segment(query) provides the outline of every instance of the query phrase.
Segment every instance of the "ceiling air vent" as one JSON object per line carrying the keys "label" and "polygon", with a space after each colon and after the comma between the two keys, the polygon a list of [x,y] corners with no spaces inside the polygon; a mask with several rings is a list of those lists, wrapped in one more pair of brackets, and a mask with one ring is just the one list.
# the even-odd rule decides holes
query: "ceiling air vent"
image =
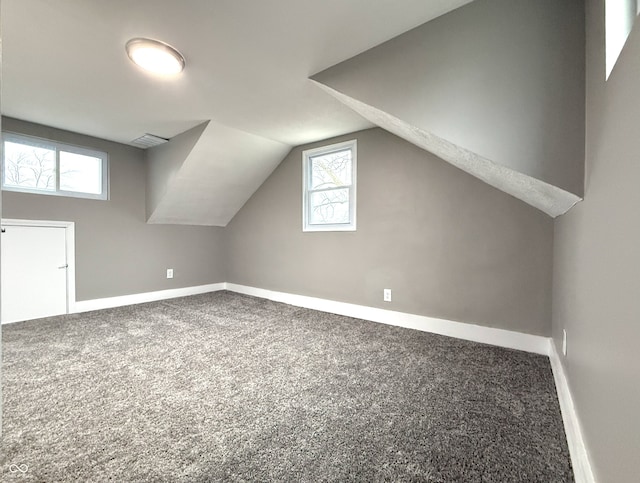
{"label": "ceiling air vent", "polygon": [[130,142],[135,146],[144,149],[150,148],[158,145],[163,144],[169,141],[169,139],[164,138],[154,135],[148,133]]}

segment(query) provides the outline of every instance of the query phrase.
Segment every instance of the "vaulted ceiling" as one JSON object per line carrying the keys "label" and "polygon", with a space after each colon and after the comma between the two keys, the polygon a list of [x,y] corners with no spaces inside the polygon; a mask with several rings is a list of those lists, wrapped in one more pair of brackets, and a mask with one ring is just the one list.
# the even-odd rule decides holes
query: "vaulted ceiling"
{"label": "vaulted ceiling", "polygon": [[[250,179],[245,183],[211,181],[207,196],[199,197],[204,211],[209,206],[227,206],[216,218],[216,224],[226,224],[292,146],[371,127],[371,123],[309,82],[309,76],[460,6],[471,0],[256,0],[69,0],[52,2],[48,0],[3,0],[1,4],[2,60],[2,109],[4,115],[128,144],[147,132],[169,139],[209,120],[220,129],[207,129],[200,139],[210,147],[198,150],[208,158],[199,160],[195,151],[188,164],[203,162],[203,169],[231,169],[229,154],[244,148],[246,140],[272,147],[261,154],[257,151],[240,153],[244,161],[237,165],[238,175]],[[130,62],[123,46],[134,36],[160,39],[178,48],[186,59],[186,70],[175,80],[152,78]],[[178,208],[156,215],[156,222],[211,224],[211,220],[184,211],[193,203],[174,189],[171,195]],[[235,136],[220,135],[224,127]]]}
{"label": "vaulted ceiling", "polygon": [[491,185],[555,217],[564,213],[580,200],[584,187],[585,67],[584,3],[571,0],[478,0],[440,17],[313,76],[319,86],[373,123],[434,154]]}
{"label": "vaulted ceiling", "polygon": [[[571,23],[573,2],[547,0],[301,0],[108,0],[1,0],[3,115],[128,144],[146,132],[172,140],[167,144],[148,150],[147,216],[150,223],[226,225],[293,146],[379,125],[555,217],[564,212],[582,196],[582,161],[579,135],[584,115],[580,107],[580,62],[570,61],[580,39],[579,28]],[[174,79],[155,78],[132,64],[125,53],[124,44],[133,37],[157,38],[178,48],[186,59],[186,70]]]}

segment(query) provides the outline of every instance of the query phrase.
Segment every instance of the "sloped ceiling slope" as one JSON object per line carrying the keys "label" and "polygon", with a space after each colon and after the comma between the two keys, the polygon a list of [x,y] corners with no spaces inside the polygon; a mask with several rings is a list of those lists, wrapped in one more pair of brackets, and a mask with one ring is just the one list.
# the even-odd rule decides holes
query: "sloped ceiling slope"
{"label": "sloped ceiling slope", "polygon": [[147,215],[149,223],[225,226],[264,181],[291,149],[288,145],[274,141],[210,121],[208,121],[172,139],[166,144],[149,149],[147,153]]}
{"label": "sloped ceiling slope", "polygon": [[320,87],[373,123],[437,155],[475,176],[555,217],[565,212],[583,196],[584,168],[584,4],[573,0],[477,0],[311,77]]}
{"label": "sloped ceiling slope", "polygon": [[[225,225],[292,147],[371,127],[371,123],[307,81],[309,75],[349,58],[471,1],[465,0],[279,0],[260,1],[244,0],[92,0],[2,0],[0,16],[3,46],[3,115],[127,144],[147,132],[171,140],[170,146],[149,155],[147,215],[150,222]],[[184,55],[187,68],[171,80],[150,76],[130,62],[124,48],[128,39],[145,36],[170,43]],[[153,166],[153,161],[170,152],[176,155]]]}

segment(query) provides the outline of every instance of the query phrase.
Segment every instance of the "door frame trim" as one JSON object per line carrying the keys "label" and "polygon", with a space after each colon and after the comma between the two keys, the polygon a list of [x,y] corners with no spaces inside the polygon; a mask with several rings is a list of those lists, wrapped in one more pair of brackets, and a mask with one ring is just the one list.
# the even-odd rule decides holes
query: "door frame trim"
{"label": "door frame trim", "polygon": [[75,312],[76,298],[75,256],[75,222],[63,221],[39,220],[13,219],[9,219],[1,218],[1,225],[6,226],[46,227],[50,227],[65,228],[65,234],[66,263],[68,264],[66,275],[66,287],[67,291],[66,310],[67,314]]}

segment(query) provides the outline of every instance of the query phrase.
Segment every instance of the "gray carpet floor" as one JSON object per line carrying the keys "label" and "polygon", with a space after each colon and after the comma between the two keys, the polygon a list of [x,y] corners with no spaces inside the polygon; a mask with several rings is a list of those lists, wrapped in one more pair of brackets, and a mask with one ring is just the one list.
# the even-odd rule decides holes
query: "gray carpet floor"
{"label": "gray carpet floor", "polygon": [[549,360],[544,357],[290,306],[228,292],[217,293],[13,324],[3,327],[3,382],[4,414],[0,478],[4,481],[311,481],[557,482],[574,481]]}

